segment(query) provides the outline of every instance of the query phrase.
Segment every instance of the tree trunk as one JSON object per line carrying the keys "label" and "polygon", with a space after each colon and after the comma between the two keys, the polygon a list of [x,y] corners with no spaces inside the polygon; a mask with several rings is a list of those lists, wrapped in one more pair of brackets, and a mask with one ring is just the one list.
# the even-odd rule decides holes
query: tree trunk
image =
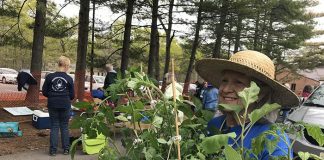
{"label": "tree trunk", "polygon": [[259,25],[260,19],[260,15],[258,12],[257,15],[255,25],[254,37],[253,42],[253,49],[257,51],[259,51],[258,45],[259,39],[259,35],[258,37],[259,31]]}
{"label": "tree trunk", "polygon": [[136,0],[127,0],[126,20],[124,27],[125,29],[124,34],[123,45],[121,61],[121,72],[122,78],[125,78],[125,71],[127,70],[129,58],[130,41],[131,31],[132,17],[133,13],[133,9],[135,1]]}
{"label": "tree trunk", "polygon": [[[232,36],[229,34],[228,39],[228,44],[227,59],[231,58],[230,57],[231,51],[231,46]],[[232,28],[233,26],[232,22],[229,22],[228,33],[231,33]]]}
{"label": "tree trunk", "polygon": [[260,31],[259,42],[260,43],[259,45],[259,49],[261,52],[264,47],[264,39],[267,25],[266,27],[267,17],[266,15],[269,13],[265,12],[263,16],[263,20],[261,29],[258,31]]}
{"label": "tree trunk", "polygon": [[193,68],[193,64],[195,60],[196,51],[198,47],[199,41],[199,32],[200,32],[202,17],[201,19],[202,6],[203,0],[200,0],[199,3],[198,14],[197,19],[197,23],[195,29],[195,36],[194,41],[192,47],[191,53],[190,60],[188,68],[186,75],[184,87],[183,92],[184,95],[187,95],[189,90],[189,86],[191,77],[191,75]]}
{"label": "tree trunk", "polygon": [[237,27],[235,38],[234,53],[238,52],[238,50],[240,46],[241,33],[242,27],[242,19],[243,21],[242,17],[243,19],[242,15],[238,14]]}
{"label": "tree trunk", "polygon": [[[172,16],[174,3],[174,0],[170,0],[169,8],[168,23],[168,27],[166,31],[166,50],[165,61],[164,74],[162,76],[163,78],[165,74],[169,72],[170,57],[171,43],[172,42],[171,33],[173,20]],[[166,83],[165,79],[163,79],[162,88],[162,92],[164,92],[166,87]]]}
{"label": "tree trunk", "polygon": [[90,91],[94,90],[93,89],[93,78],[94,70],[93,72],[94,68],[94,38],[95,34],[94,36],[95,26],[95,0],[92,0],[93,7],[92,7],[93,12],[92,19],[92,25],[91,40],[91,48],[90,63]]}
{"label": "tree trunk", "polygon": [[27,93],[25,100],[32,103],[38,103],[39,101],[39,92],[41,76],[42,62],[43,50],[45,31],[46,10],[46,6],[47,0],[37,0],[36,9],[36,13],[34,30],[33,41],[32,51],[31,66],[30,70],[32,74],[37,81],[37,85],[32,85],[28,88]]}
{"label": "tree trunk", "polygon": [[153,77],[154,75],[154,67],[156,62],[155,61],[156,58],[155,57],[157,49],[157,35],[158,30],[157,27],[158,9],[158,0],[153,0],[152,13],[151,31],[150,38],[150,48],[149,52],[148,69],[148,76]]}
{"label": "tree trunk", "polygon": [[89,18],[90,0],[84,0],[80,1],[79,22],[78,38],[77,57],[75,75],[75,83],[76,97],[79,101],[83,101],[84,96],[85,82],[86,63],[86,59],[88,42],[89,22]]}
{"label": "tree trunk", "polygon": [[266,43],[264,48],[264,52],[263,53],[267,55],[268,57],[269,55],[269,58],[273,59],[273,55],[271,55],[272,47],[272,34],[273,30],[272,32],[273,20],[271,16],[270,18],[267,34],[268,34],[266,39]]}
{"label": "tree trunk", "polygon": [[160,70],[159,55],[159,50],[160,46],[159,37],[159,32],[157,32],[156,41],[157,44],[155,54],[155,72],[154,70],[155,76],[154,75],[155,79],[159,81],[160,79]]}
{"label": "tree trunk", "polygon": [[223,0],[222,2],[223,4],[221,8],[220,19],[220,23],[216,28],[216,34],[217,32],[216,40],[213,53],[213,58],[220,58],[221,46],[222,38],[224,34],[224,30],[226,21],[226,18],[228,10],[228,4],[227,0]]}

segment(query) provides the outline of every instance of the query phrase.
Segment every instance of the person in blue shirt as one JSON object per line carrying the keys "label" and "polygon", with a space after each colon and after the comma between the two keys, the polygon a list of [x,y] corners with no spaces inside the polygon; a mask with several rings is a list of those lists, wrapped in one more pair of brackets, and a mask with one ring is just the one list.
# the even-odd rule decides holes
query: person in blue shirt
{"label": "person in blue shirt", "polygon": [[[232,104],[239,105],[243,108],[243,104],[238,95],[238,93],[245,88],[250,86],[251,81],[254,81],[260,88],[258,99],[248,107],[247,112],[250,113],[254,110],[259,108],[266,103],[277,103],[282,106],[289,107],[297,106],[299,103],[298,97],[291,91],[275,80],[275,66],[271,59],[265,55],[256,51],[246,50],[235,53],[229,60],[219,59],[204,59],[197,62],[196,67],[197,73],[205,80],[212,83],[215,87],[219,88],[218,100],[220,104]],[[242,146],[247,149],[251,149],[252,140],[270,129],[272,123],[274,123],[278,114],[277,110],[270,113],[259,120],[256,124],[252,126],[249,132],[246,135],[242,145],[241,143],[240,136],[242,129],[240,124],[244,111],[241,111],[238,116],[230,110],[222,109],[221,111],[223,115],[216,117],[209,121],[208,126],[209,134],[212,135],[216,133],[213,129],[217,129],[223,133],[235,132],[237,136],[234,140],[232,138],[227,142],[235,147]],[[269,160],[271,155],[276,157],[281,156],[292,157],[292,152],[289,152],[288,148],[290,144],[289,140],[286,134],[279,131],[276,131],[280,138],[273,152],[270,153],[265,145],[262,152],[254,157],[251,155],[249,156],[262,160]],[[275,137],[272,136],[266,136],[271,140]],[[246,126],[250,125],[249,120],[246,121]]]}
{"label": "person in blue shirt", "polygon": [[42,94],[46,97],[48,102],[47,104],[51,123],[50,140],[50,147],[49,152],[50,156],[55,156],[57,151],[58,141],[58,134],[60,129],[61,135],[61,139],[63,151],[64,156],[69,154],[69,134],[68,125],[70,117],[71,102],[74,98],[74,87],[73,80],[66,72],[68,71],[70,64],[70,59],[64,56],[61,56],[58,61],[58,71],[53,73],[48,74],[45,79],[42,89]]}
{"label": "person in blue shirt", "polygon": [[217,108],[218,102],[218,89],[212,86],[212,84],[206,82],[205,84],[203,93],[202,98],[203,106],[205,110],[207,110],[215,112]]}

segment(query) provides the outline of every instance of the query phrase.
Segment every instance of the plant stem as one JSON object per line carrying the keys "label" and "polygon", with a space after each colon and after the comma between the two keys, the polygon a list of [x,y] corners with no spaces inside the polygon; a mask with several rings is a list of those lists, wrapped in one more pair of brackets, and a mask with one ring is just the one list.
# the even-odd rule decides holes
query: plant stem
{"label": "plant stem", "polygon": [[249,104],[246,104],[248,105],[243,108],[245,108],[243,116],[243,124],[241,126],[242,130],[241,131],[241,137],[240,135],[241,141],[241,150],[242,160],[244,160],[244,140],[245,136],[244,138],[245,126],[247,113],[248,107]]}
{"label": "plant stem", "polygon": [[109,137],[107,137],[108,139],[113,145],[120,156],[121,156],[121,154],[118,148],[113,140]]}
{"label": "plant stem", "polygon": [[172,144],[170,144],[168,152],[167,160],[169,160],[170,155],[172,146]]}
{"label": "plant stem", "polygon": [[[175,115],[175,120],[176,134],[177,138],[179,138],[179,134],[178,121],[178,115],[177,111],[176,98],[176,93],[175,82],[174,73],[175,75],[174,68],[174,60],[173,58],[171,62],[172,68],[171,66],[172,70],[172,82],[173,98],[174,109]],[[181,159],[180,143],[179,140],[176,140],[177,146],[178,160],[182,160]]]}

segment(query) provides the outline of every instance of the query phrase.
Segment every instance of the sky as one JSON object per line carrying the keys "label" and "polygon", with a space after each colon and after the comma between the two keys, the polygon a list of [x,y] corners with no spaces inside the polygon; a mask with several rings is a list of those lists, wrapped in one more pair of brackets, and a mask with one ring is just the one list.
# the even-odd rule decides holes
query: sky
{"label": "sky", "polygon": [[[97,18],[105,22],[111,22],[116,19],[119,15],[120,14],[114,14],[107,8],[109,7],[101,7],[96,10],[96,20]],[[64,15],[68,17],[73,17],[78,16],[79,8],[79,7],[75,5],[69,4],[61,11],[62,15]],[[308,9],[309,11],[317,13],[324,12],[324,0],[318,0],[319,4],[316,6]],[[315,30],[324,30],[324,17],[320,17],[322,18],[314,18],[317,23],[315,27]],[[322,36],[316,36],[311,39],[306,41],[317,42],[324,42],[324,35],[320,35]],[[184,31],[184,32],[189,31],[190,27],[183,25],[174,25],[173,29],[174,28]],[[65,0],[55,0],[55,4],[62,5],[63,5]],[[192,17],[188,16],[188,19],[193,20],[195,20]],[[90,10],[90,17],[92,17],[92,10]],[[133,23],[142,23],[144,22],[139,22],[133,21]],[[179,15],[182,17],[188,15]],[[59,6],[57,7],[60,8]]]}
{"label": "sky", "polygon": [[[317,6],[309,8],[309,11],[316,13],[319,13],[324,12],[324,0],[319,0],[319,4]],[[317,30],[324,30],[324,17],[320,17],[322,18],[315,18],[315,20],[317,23],[314,29]],[[324,42],[324,35],[319,35],[321,36],[316,36],[309,40],[307,41],[312,42]]]}

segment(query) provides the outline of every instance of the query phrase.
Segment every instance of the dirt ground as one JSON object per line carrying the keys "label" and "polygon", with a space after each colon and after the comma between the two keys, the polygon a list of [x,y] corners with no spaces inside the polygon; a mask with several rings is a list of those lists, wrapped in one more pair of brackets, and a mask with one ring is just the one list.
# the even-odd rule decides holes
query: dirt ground
{"label": "dirt ground", "polygon": [[[32,117],[31,115],[27,116],[14,116],[9,113],[1,108],[0,106],[0,122],[8,122],[12,121],[19,122],[19,126],[23,133],[23,137],[18,137],[18,136],[10,138],[0,138],[0,156],[30,151],[42,149],[50,147],[49,146],[49,136],[50,130],[48,129],[37,129],[32,126]],[[78,130],[74,130],[70,132],[74,136],[79,136],[80,134]],[[34,108],[28,107],[32,110],[34,110]]]}

